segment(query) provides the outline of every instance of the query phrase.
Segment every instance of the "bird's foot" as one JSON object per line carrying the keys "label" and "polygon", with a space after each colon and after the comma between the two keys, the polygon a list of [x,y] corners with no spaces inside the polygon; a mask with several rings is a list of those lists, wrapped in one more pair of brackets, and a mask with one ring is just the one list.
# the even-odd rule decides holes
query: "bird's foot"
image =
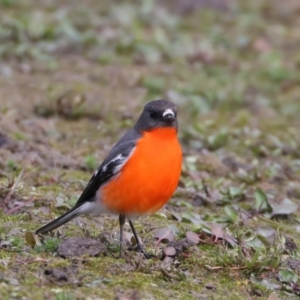
{"label": "bird's foot", "polygon": [[138,245],[133,249],[143,254],[144,258],[149,259],[157,256],[155,256],[155,255],[147,253],[146,251],[145,253],[144,246],[143,248],[142,244],[139,243]]}

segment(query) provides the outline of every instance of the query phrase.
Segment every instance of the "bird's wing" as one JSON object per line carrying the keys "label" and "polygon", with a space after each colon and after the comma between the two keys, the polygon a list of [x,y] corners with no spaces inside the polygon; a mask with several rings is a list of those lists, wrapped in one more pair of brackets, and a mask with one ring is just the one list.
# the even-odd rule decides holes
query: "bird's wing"
{"label": "bird's wing", "polygon": [[100,166],[96,171],[90,180],[88,184],[76,203],[75,207],[79,207],[86,202],[91,202],[95,200],[95,195],[99,188],[117,174],[119,173],[122,167],[127,161],[135,149],[136,143],[140,136],[141,135],[132,129],[131,131],[121,138],[118,143],[114,146],[106,158]]}
{"label": "bird's wing", "polygon": [[117,174],[119,173],[122,167],[126,162],[129,158],[131,154],[134,150],[138,140],[141,135],[134,129],[133,129],[120,139],[120,140],[112,149],[106,158],[92,177],[89,182],[87,186],[79,198],[77,202],[73,208],[61,216],[45,225],[37,230],[35,234],[43,234],[56,228],[66,223],[80,215],[89,211],[94,208],[88,204],[96,200],[95,196],[98,190],[103,184],[107,182]]}

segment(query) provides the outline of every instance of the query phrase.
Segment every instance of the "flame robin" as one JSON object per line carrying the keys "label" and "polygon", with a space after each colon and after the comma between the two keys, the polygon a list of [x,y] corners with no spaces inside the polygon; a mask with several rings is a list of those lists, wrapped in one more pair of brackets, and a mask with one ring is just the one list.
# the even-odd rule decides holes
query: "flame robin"
{"label": "flame robin", "polygon": [[61,216],[37,230],[35,234],[43,234],[60,226],[81,215],[87,214],[91,215],[110,214],[119,214],[120,234],[120,256],[122,256],[123,228],[127,217],[135,239],[138,250],[147,256],[138,238],[132,222],[134,217],[155,213],[170,199],[178,184],[181,172],[182,158],[182,152],[177,136],[178,127],[176,106],[171,102],[164,100],[156,100],[146,104],[142,113],[133,128],[119,140],[111,150],[106,158],[94,174],[73,208]]}

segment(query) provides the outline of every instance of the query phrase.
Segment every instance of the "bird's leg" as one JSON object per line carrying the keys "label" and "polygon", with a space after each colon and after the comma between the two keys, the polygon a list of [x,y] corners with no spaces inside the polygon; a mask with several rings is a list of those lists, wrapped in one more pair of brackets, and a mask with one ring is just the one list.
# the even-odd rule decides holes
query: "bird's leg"
{"label": "bird's leg", "polygon": [[140,242],[136,233],[135,229],[131,220],[128,220],[134,236],[136,241],[137,246],[137,250],[142,253],[143,253],[144,257],[148,259],[152,257],[153,257],[155,256],[147,253],[146,253],[144,249],[142,244]]}
{"label": "bird's leg", "polygon": [[120,233],[120,258],[122,258],[123,253],[122,249],[123,251],[123,229],[125,222],[125,215],[120,214],[119,217]]}

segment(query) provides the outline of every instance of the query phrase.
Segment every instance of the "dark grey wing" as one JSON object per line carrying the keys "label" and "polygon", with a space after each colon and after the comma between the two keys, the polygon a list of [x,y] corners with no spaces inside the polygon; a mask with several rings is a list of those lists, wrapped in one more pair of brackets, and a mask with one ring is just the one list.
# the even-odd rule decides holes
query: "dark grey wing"
{"label": "dark grey wing", "polygon": [[88,184],[76,203],[75,207],[79,207],[84,203],[94,201],[94,197],[100,186],[104,184],[119,172],[121,168],[128,159],[130,155],[134,150],[137,141],[141,136],[134,128],[120,139],[118,143],[114,146],[106,158],[94,174],[90,180]]}
{"label": "dark grey wing", "polygon": [[84,203],[95,201],[95,196],[99,188],[119,172],[124,164],[128,159],[130,155],[135,148],[137,141],[141,135],[133,129],[122,138],[112,149],[103,163],[102,163],[89,182],[87,186],[79,198],[75,206],[67,212],[61,216],[36,230],[36,234],[44,234],[66,223],[80,215],[84,213]]}

